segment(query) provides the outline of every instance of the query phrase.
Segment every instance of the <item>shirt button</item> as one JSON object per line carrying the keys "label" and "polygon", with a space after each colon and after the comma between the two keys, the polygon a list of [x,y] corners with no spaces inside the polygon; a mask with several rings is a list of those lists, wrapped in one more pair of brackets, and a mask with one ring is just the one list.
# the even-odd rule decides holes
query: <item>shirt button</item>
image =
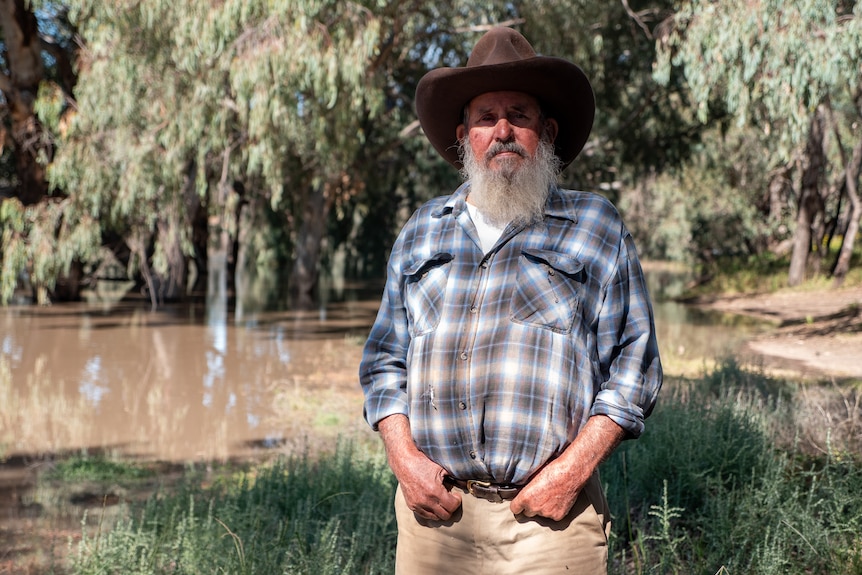
{"label": "shirt button", "polygon": [[476,459],[477,457],[477,453],[475,451],[471,451],[469,454],[472,459]]}
{"label": "shirt button", "polygon": [[470,313],[475,314],[478,312],[478,307],[476,306],[472,306],[470,309]]}
{"label": "shirt button", "polygon": [[487,269],[489,265],[487,261],[485,261],[481,263],[481,267],[484,269]]}
{"label": "shirt button", "polygon": [[553,269],[549,269],[549,272],[548,272],[550,276],[554,276],[555,274],[555,270]]}
{"label": "shirt button", "polygon": [[469,359],[468,358],[468,354],[465,352],[461,352],[460,357],[460,359],[465,360]]}
{"label": "shirt button", "polygon": [[465,402],[461,401],[458,405],[461,410],[466,410],[467,406]]}

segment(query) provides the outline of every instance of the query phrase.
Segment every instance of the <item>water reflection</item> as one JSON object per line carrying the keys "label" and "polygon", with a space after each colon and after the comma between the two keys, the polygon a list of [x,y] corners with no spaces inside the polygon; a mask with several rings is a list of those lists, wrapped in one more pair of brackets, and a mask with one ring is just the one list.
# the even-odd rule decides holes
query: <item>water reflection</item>
{"label": "water reflection", "polygon": [[[363,340],[376,314],[380,291],[379,285],[343,289],[318,310],[286,312],[257,309],[252,304],[231,311],[225,285],[217,277],[205,305],[165,306],[153,312],[147,301],[38,307],[13,307],[0,310],[0,456],[100,449],[128,455],[173,460],[228,458],[304,438],[369,433],[361,417],[361,395],[356,378]],[[744,339],[764,326],[678,304],[669,299],[685,280],[677,273],[650,272],[650,288],[655,301],[659,342],[665,362],[676,372],[703,368],[703,362],[735,350]]]}
{"label": "water reflection", "polygon": [[681,303],[676,299],[683,295],[692,275],[680,268],[661,266],[647,266],[647,280],[655,311],[658,342],[666,373],[690,376],[698,374],[722,358],[739,353],[743,342],[774,327],[770,324],[744,316],[723,313]]}
{"label": "water reflection", "polygon": [[27,307],[0,309],[0,456],[103,449],[129,455],[173,460],[226,458],[306,435],[364,429],[356,372],[363,338],[376,310],[369,304],[332,303],[325,322],[316,313],[262,312],[247,317],[243,325],[230,324],[226,297],[213,306],[168,306],[152,312],[147,302],[127,302],[111,306],[80,304],[45,308]]}

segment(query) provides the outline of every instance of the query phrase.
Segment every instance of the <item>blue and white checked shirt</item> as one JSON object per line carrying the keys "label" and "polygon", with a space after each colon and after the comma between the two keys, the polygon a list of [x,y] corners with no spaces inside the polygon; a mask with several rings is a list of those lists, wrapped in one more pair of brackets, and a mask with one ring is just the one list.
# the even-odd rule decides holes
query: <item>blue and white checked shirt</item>
{"label": "blue and white checked shirt", "polygon": [[378,315],[368,339],[360,369],[367,421],[375,428],[380,420],[392,414],[407,414],[416,446],[455,477],[518,484],[526,483],[535,471],[566,448],[591,415],[607,415],[634,437],[640,435],[663,382],[651,306],[633,241],[612,204],[600,195],[556,189],[549,196],[543,224],[526,228],[509,226],[489,254],[484,254],[465,202],[470,183],[465,183],[451,196],[434,199],[415,212],[398,237],[389,260],[387,281]]}

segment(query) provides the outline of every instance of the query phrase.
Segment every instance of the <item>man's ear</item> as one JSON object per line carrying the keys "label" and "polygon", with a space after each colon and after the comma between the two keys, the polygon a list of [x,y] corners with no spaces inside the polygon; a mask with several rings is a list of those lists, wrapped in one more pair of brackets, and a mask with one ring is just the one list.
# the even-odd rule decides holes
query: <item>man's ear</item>
{"label": "man's ear", "polygon": [[553,144],[558,134],[558,128],[559,130],[558,122],[552,118],[545,119],[545,123],[542,136],[547,138],[549,143]]}
{"label": "man's ear", "polygon": [[459,142],[460,141],[465,137],[467,131],[465,126],[462,122],[462,124],[459,124],[456,128],[456,138]]}

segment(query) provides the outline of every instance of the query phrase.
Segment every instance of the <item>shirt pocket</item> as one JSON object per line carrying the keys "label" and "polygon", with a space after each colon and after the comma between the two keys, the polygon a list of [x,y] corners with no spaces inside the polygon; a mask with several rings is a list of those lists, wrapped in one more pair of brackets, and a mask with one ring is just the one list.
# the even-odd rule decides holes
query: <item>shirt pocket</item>
{"label": "shirt pocket", "polygon": [[537,249],[525,249],[521,253],[516,284],[514,290],[511,307],[511,320],[517,323],[546,329],[563,334],[570,333],[577,313],[579,309],[581,292],[584,281],[584,265],[570,256],[553,251]]}
{"label": "shirt pocket", "polygon": [[449,253],[438,253],[431,257],[415,262],[404,271],[405,299],[405,304],[408,316],[408,325],[412,336],[418,336],[431,332],[437,327],[440,319],[451,262],[455,257]]}

